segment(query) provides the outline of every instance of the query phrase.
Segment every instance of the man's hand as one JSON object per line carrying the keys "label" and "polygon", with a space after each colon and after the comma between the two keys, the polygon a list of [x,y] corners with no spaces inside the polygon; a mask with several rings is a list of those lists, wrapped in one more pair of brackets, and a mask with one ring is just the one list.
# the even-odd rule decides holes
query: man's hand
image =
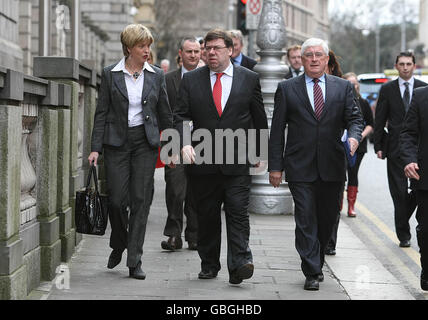
{"label": "man's hand", "polygon": [[269,173],[269,181],[271,185],[275,188],[279,187],[281,183],[282,177],[282,172],[276,171],[274,171]]}
{"label": "man's hand", "polygon": [[383,159],[381,160],[385,159],[383,157],[383,151],[378,151],[377,154],[378,159]]}
{"label": "man's hand", "polygon": [[187,145],[183,147],[181,151],[183,159],[183,163],[186,164],[193,164],[195,161],[195,152],[192,146],[191,145]]}
{"label": "man's hand", "polygon": [[99,156],[99,153],[97,152],[91,152],[88,158],[90,166],[91,164],[92,166],[92,162],[96,168],[97,164],[97,160]]}
{"label": "man's hand", "polygon": [[352,157],[355,153],[357,149],[359,144],[357,140],[354,138],[348,138],[348,142],[350,147],[350,154]]}
{"label": "man's hand", "polygon": [[419,173],[418,175],[417,170],[419,170],[418,164],[416,163],[410,163],[404,168],[404,172],[407,178],[410,178],[418,180],[420,179]]}

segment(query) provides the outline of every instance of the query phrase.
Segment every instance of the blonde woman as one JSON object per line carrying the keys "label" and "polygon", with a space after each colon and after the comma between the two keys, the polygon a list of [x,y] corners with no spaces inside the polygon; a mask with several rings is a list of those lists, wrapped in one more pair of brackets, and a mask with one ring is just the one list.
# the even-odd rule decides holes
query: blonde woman
{"label": "blonde woman", "polygon": [[[109,217],[112,230],[110,240],[110,246],[113,250],[109,258],[107,268],[112,269],[120,263],[123,251],[127,248],[127,265],[129,269],[129,276],[136,279],[145,279],[146,275],[142,268],[142,257],[146,226],[150,206],[154,172],[160,144],[160,131],[172,126],[172,115],[167,96],[163,71],[147,62],[154,39],[149,29],[140,24],[130,24],[120,33],[124,57],[117,63],[103,69],[98,102],[96,109],[91,144],[91,152],[88,159],[90,163],[96,165],[99,156],[103,151],[108,193],[110,198]],[[130,210],[128,219],[127,206]]]}

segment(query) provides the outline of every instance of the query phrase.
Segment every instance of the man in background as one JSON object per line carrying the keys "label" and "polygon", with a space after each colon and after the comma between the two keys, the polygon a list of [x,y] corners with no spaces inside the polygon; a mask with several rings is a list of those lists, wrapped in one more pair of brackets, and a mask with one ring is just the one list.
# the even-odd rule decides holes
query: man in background
{"label": "man in background", "polygon": [[289,71],[285,77],[285,79],[288,79],[299,76],[299,75],[303,74],[304,70],[302,63],[301,56],[301,46],[299,45],[295,45],[290,47],[287,49],[287,57],[289,64]]}
{"label": "man in background", "polygon": [[228,32],[230,32],[233,42],[233,52],[231,58],[233,64],[235,65],[242,66],[248,69],[253,70],[254,67],[257,63],[257,61],[247,56],[242,53],[243,43],[243,36],[241,31],[239,30],[231,30]]}

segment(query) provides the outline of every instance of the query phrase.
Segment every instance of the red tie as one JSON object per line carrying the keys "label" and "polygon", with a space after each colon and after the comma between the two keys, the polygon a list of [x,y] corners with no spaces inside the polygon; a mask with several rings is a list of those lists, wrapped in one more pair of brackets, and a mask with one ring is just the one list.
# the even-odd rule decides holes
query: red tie
{"label": "red tie", "polygon": [[313,88],[314,100],[314,107],[316,116],[318,120],[319,120],[323,110],[324,105],[324,101],[322,91],[318,83],[320,80],[316,78],[313,79],[314,84]]}
{"label": "red tie", "polygon": [[219,115],[221,118],[222,112],[221,100],[222,96],[222,87],[220,78],[221,78],[224,73],[216,73],[217,78],[213,88],[213,96],[215,105]]}

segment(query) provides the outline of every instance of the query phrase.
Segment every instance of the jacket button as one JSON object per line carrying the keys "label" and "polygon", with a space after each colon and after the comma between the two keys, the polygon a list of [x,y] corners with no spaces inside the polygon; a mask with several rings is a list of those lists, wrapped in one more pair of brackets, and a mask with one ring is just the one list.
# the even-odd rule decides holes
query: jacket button
{"label": "jacket button", "polygon": [[144,99],[143,104],[146,104],[148,102],[145,100]]}
{"label": "jacket button", "polygon": [[145,120],[149,120],[151,118],[147,115],[145,118]]}

